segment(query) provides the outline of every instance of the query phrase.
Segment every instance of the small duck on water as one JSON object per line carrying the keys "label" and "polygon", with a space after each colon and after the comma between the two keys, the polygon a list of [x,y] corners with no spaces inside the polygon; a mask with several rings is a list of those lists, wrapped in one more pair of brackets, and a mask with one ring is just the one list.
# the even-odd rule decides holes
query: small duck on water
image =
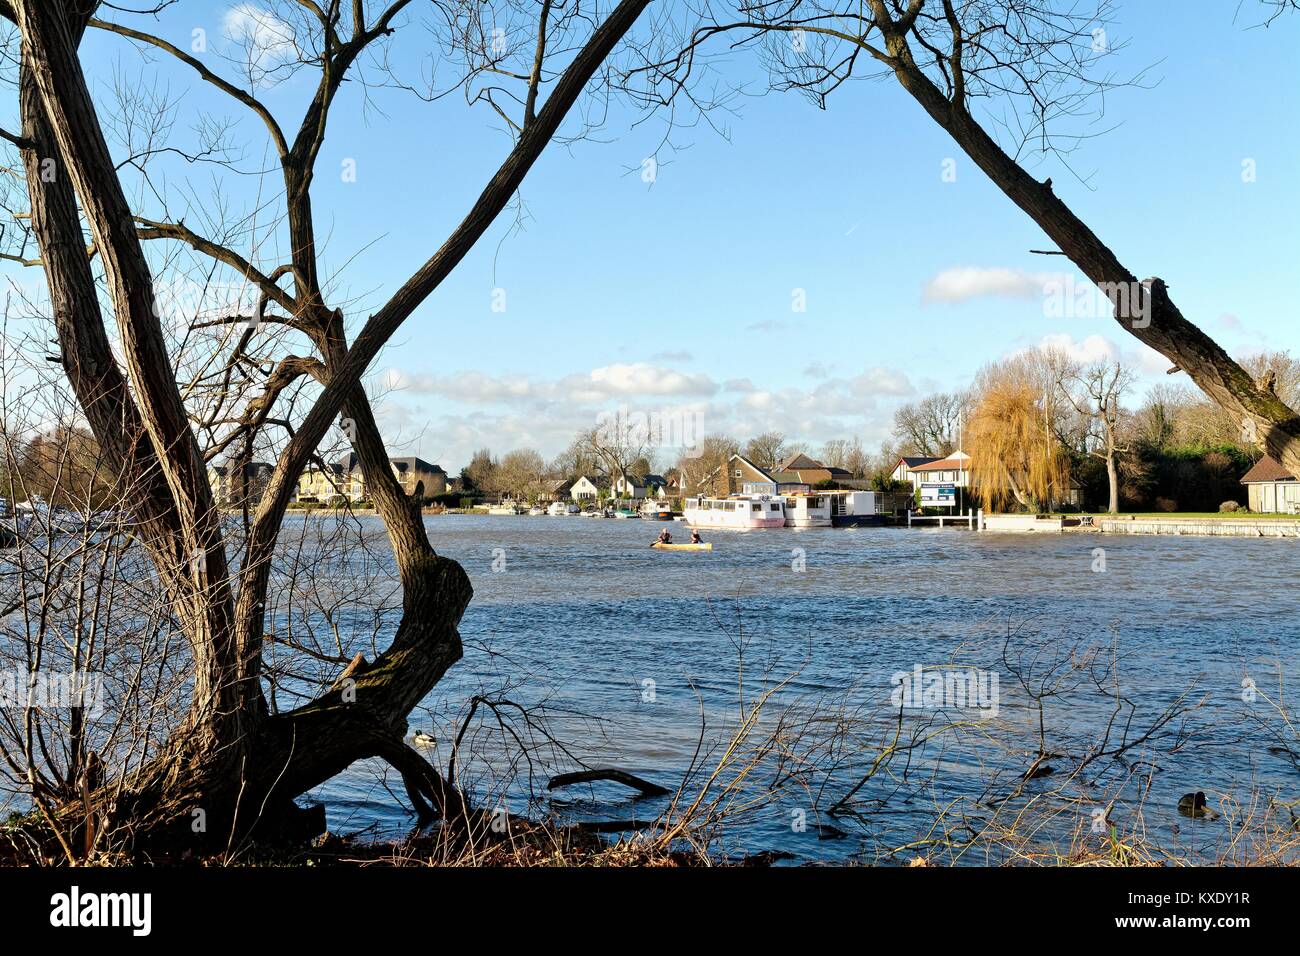
{"label": "small duck on water", "polygon": [[1199,791],[1187,794],[1181,797],[1178,804],[1178,810],[1182,815],[1195,818],[1215,819],[1220,815],[1208,806],[1207,798],[1204,792]]}
{"label": "small duck on water", "polygon": [[423,747],[433,747],[436,743],[436,738],[431,734],[423,730],[416,730],[412,738],[415,745]]}

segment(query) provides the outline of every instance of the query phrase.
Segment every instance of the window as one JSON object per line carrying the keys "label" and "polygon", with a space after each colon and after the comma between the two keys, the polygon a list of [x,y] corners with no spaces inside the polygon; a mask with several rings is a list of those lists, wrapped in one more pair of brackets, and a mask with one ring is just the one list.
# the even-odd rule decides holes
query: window
{"label": "window", "polygon": [[776,503],[770,503],[770,511],[780,511],[780,506]]}
{"label": "window", "polygon": [[734,471],[734,477],[738,479],[743,477],[741,468]]}
{"label": "window", "polygon": [[762,505],[759,503],[753,503],[751,509],[752,511],[757,512],[762,510]]}

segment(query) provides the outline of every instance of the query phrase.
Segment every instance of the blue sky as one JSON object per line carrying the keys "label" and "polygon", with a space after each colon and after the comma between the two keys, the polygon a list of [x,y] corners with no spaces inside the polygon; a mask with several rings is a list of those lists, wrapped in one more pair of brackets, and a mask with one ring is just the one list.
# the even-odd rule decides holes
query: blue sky
{"label": "blue sky", "polygon": [[[850,83],[823,110],[790,93],[745,97],[721,137],[704,125],[673,131],[676,152],[661,152],[655,183],[643,183],[640,166],[665,135],[661,118],[632,127],[635,114],[617,104],[596,140],[549,150],[524,183],[522,229],[505,218],[399,333],[376,364],[373,384],[386,433],[394,446],[458,469],[475,447],[535,447],[548,456],[609,409],[698,411],[704,429],[738,436],[773,428],[815,447],[828,438],[858,436],[872,448],[889,434],[893,408],[930,390],[965,387],[983,363],[1049,339],[1082,355],[1123,354],[1145,369],[1148,383],[1166,380],[1164,360],[1142,349],[1107,317],[1046,318],[1040,274],[1063,271],[1063,259],[1029,254],[1046,243],[1038,229],[986,180],[895,83]],[[1291,67],[1300,17],[1259,30],[1250,3],[1121,1],[1110,39],[1129,43],[1115,65],[1121,72],[1151,66],[1150,87],[1110,93],[1104,125],[1119,127],[1083,143],[1069,159],[1088,187],[1053,160],[1036,168],[1137,274],[1163,276],[1182,309],[1236,355],[1271,347],[1300,351],[1300,325],[1290,284],[1300,246],[1300,83]],[[493,113],[455,98],[432,104],[392,91],[373,91],[374,110],[363,116],[355,85],[340,99],[318,167],[314,201],[328,264],[355,325],[432,252],[462,215],[510,145]],[[179,103],[180,131],[199,107],[238,119],[241,110],[168,61],[147,65],[122,38],[93,33],[83,51],[94,79],[162,76]],[[206,30],[219,51],[232,22],[229,3],[185,2],[149,29],[186,46],[195,26]],[[297,122],[306,78],[262,91],[263,98],[287,127]],[[419,30],[395,40],[394,62],[413,68],[422,52]],[[724,68],[732,79],[762,80],[750,53],[738,52]],[[258,125],[240,118],[252,166],[265,146]],[[248,181],[230,186],[235,205],[253,201]],[[356,182],[344,182],[338,173],[346,159],[356,162]],[[806,290],[807,312],[791,311],[796,288]],[[1256,181],[1242,182],[1243,160],[1254,160]],[[948,158],[956,159],[954,183],[940,176]],[[492,311],[497,289],[505,290],[505,312]]]}

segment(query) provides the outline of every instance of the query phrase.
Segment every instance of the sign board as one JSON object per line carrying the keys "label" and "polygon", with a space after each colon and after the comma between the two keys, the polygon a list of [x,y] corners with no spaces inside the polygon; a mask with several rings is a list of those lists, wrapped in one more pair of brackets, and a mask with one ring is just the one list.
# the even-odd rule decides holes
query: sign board
{"label": "sign board", "polygon": [[924,507],[956,507],[956,499],[957,487],[954,483],[921,483],[921,491],[920,504]]}

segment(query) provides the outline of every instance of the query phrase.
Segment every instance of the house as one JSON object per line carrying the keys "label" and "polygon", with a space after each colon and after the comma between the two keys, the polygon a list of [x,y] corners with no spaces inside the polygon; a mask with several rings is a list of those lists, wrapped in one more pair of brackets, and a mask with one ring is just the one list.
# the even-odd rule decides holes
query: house
{"label": "house", "polygon": [[896,481],[905,481],[913,483],[911,475],[913,469],[941,460],[937,458],[928,456],[904,456],[899,460],[891,474],[891,478]]}
{"label": "house", "polygon": [[970,457],[962,452],[956,451],[949,457],[908,466],[908,478],[915,489],[920,489],[920,505],[934,507],[963,507],[962,495],[956,490],[970,486]]}
{"label": "house", "polygon": [[781,485],[805,485],[814,487],[831,482],[838,482],[852,479],[852,473],[846,469],[826,465],[806,454],[801,453],[792,456],[780,464],[772,473],[772,477]]}
{"label": "house", "polygon": [[359,468],[350,472],[345,470],[345,462],[333,462],[323,466],[313,465],[304,470],[299,479],[297,491],[297,500],[307,502],[328,502],[339,497],[345,498],[351,501],[358,501],[364,497],[364,484]]}
{"label": "house", "polygon": [[970,466],[970,456],[957,450],[948,458],[928,460],[922,463],[907,466],[907,478],[916,488],[926,484],[953,484],[960,488],[969,486]]}
{"label": "house", "polygon": [[612,496],[638,499],[649,497],[663,497],[668,482],[662,475],[648,474],[642,477],[623,475],[613,481],[611,486]]}
{"label": "house", "polygon": [[[306,470],[300,478],[298,486],[298,500],[328,501],[336,497],[344,497],[351,501],[363,500],[366,496],[365,479],[357,455],[352,453],[342,459],[326,465],[324,469],[314,466]],[[414,456],[389,458],[390,468],[407,497],[420,496],[427,499],[447,492],[447,474],[441,467]]]}
{"label": "house", "polygon": [[447,474],[441,467],[414,456],[390,458],[390,464],[399,483],[409,498],[418,494],[425,499],[444,494],[447,489]]}
{"label": "house", "polygon": [[609,485],[605,480],[598,477],[594,478],[583,475],[572,481],[569,495],[575,501],[594,501],[609,495]]}
{"label": "house", "polygon": [[539,498],[554,501],[563,501],[570,498],[574,483],[574,479],[561,479],[550,483],[543,494]]}
{"label": "house", "polygon": [[274,469],[272,464],[264,462],[248,462],[243,467],[242,479],[237,469],[230,465],[222,464],[209,465],[207,472],[208,480],[218,505],[239,504],[246,500],[256,501],[264,491]]}
{"label": "house", "polygon": [[720,497],[732,494],[745,493],[761,493],[776,494],[778,484],[774,477],[741,454],[732,454],[726,464],[708,474],[701,482],[699,493]]}
{"label": "house", "polygon": [[1242,483],[1247,487],[1248,505],[1251,511],[1265,513],[1300,513],[1300,481],[1277,460],[1266,455],[1257,462],[1242,478]]}

